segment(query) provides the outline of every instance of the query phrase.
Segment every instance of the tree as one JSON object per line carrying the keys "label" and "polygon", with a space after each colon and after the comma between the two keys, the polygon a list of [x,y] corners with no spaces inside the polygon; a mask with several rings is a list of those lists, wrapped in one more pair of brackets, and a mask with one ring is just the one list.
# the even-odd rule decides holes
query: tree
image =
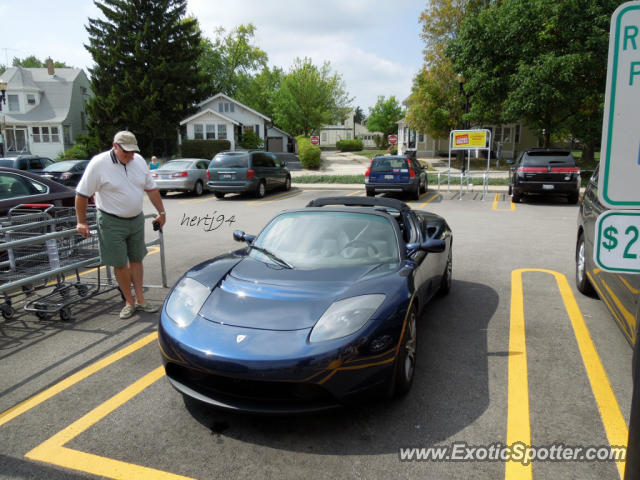
{"label": "tree", "polygon": [[366,120],[366,116],[362,110],[359,106],[357,106],[354,113],[354,121],[355,123],[359,123]]}
{"label": "tree", "polygon": [[494,3],[477,15],[467,17],[460,30],[459,37],[451,42],[448,52],[452,57],[455,68],[465,76],[467,89],[473,96],[470,116],[479,121],[485,120],[488,112],[494,112],[502,122],[521,120],[544,136],[545,147],[549,145],[552,133],[567,132],[589,144],[591,150],[599,138],[596,118],[601,117],[602,102],[605,85],[608,48],[609,18],[620,1],[578,0],[574,2],[556,2],[545,0],[506,0]]}
{"label": "tree", "polygon": [[404,114],[401,106],[397,101],[395,96],[391,96],[387,101],[384,96],[379,96],[376,105],[369,109],[369,115],[366,124],[368,131],[377,131],[383,133],[385,144],[389,135],[397,132],[398,128],[397,122],[403,118]]}
{"label": "tree", "polygon": [[105,19],[88,19],[89,45],[84,45],[92,56],[96,66],[90,68],[94,97],[88,102],[87,109],[90,118],[89,129],[89,152],[93,153],[110,145],[115,132],[127,128],[136,134],[143,155],[162,152],[162,156],[169,156],[175,145],[178,122],[195,110],[195,104],[204,98],[206,86],[205,79],[197,67],[201,52],[200,31],[196,19],[185,17],[186,0],[94,0]]}
{"label": "tree", "polygon": [[352,100],[348,96],[341,76],[336,73],[331,73],[330,65],[327,61],[320,67],[313,65],[310,59],[306,58],[302,60],[297,57],[290,71],[283,80],[274,101],[274,122],[293,135],[301,134],[308,136],[311,132],[316,131],[323,125],[334,123],[344,119],[351,109],[349,105]]}
{"label": "tree", "polygon": [[[12,65],[15,67],[20,66],[26,68],[46,68],[47,66],[46,60],[42,61],[33,55],[29,55],[23,59],[16,57],[13,58]],[[71,68],[63,62],[54,61],[54,67],[57,68]]]}
{"label": "tree", "polygon": [[257,111],[273,119],[274,115],[274,101],[278,93],[282,81],[285,75],[282,69],[275,67],[271,70],[265,66],[261,72],[253,76],[248,77],[246,81],[236,89],[235,99]]}
{"label": "tree", "polygon": [[246,25],[239,25],[225,36],[225,28],[219,27],[216,31],[216,37],[214,41],[204,38],[202,42],[203,52],[198,61],[200,67],[207,77],[209,82],[209,90],[213,93],[223,93],[229,96],[235,97],[237,91],[247,83],[251,75],[267,67],[268,56],[263,50],[251,44],[255,33],[255,27],[250,23]]}

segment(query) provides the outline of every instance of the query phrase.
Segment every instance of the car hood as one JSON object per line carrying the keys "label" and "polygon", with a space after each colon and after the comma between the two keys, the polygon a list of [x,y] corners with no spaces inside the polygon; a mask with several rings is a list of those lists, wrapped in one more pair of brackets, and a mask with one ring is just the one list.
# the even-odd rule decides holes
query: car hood
{"label": "car hood", "polygon": [[379,280],[381,276],[390,274],[398,269],[398,265],[381,265],[310,270],[288,269],[259,261],[249,257],[245,257],[231,269],[212,292],[200,311],[200,315],[207,319],[218,323],[241,327],[271,330],[297,330],[312,328],[325,310],[337,299],[370,293],[384,293]]}

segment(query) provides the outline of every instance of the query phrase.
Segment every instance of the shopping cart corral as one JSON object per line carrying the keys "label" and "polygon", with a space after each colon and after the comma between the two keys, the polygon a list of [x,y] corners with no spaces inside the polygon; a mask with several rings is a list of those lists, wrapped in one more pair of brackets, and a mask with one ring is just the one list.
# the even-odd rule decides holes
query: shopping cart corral
{"label": "shopping cart corral", "polygon": [[[0,219],[0,256],[0,312],[6,320],[15,314],[15,304],[22,296],[25,300],[24,310],[34,313],[42,320],[58,314],[63,322],[71,319],[71,306],[101,294],[117,289],[109,268],[100,268],[95,209],[89,207],[86,218],[92,234],[87,239],[76,232],[76,214],[73,208],[43,205],[15,208],[7,218]],[[162,232],[158,231],[158,237],[146,244],[160,246],[163,286],[166,286]],[[88,281],[81,278],[90,269],[96,272],[95,277]],[[153,214],[144,218],[155,218]]]}

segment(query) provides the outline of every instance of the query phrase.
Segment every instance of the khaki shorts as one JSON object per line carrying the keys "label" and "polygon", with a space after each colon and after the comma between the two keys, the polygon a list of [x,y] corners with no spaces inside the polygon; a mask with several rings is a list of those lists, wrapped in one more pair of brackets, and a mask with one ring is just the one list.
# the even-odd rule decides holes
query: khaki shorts
{"label": "khaki shorts", "polygon": [[142,213],[135,217],[127,219],[114,216],[98,210],[97,220],[100,257],[101,264],[116,267],[121,267],[125,266],[130,262],[141,262],[147,254],[147,250],[144,239],[144,214]]}

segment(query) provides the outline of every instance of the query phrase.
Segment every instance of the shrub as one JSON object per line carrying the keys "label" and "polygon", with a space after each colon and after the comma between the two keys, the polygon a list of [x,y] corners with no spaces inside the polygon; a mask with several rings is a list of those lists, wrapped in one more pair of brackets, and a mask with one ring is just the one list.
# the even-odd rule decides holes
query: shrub
{"label": "shrub", "polygon": [[302,136],[296,137],[298,145],[298,150],[300,161],[302,168],[313,169],[319,169],[321,162],[321,149],[317,146],[311,145],[309,138]]}
{"label": "shrub", "polygon": [[373,138],[375,144],[377,149],[385,149],[388,145],[384,136],[380,135],[374,135]]}
{"label": "shrub", "polygon": [[246,130],[243,134],[242,139],[239,143],[240,146],[246,149],[264,149],[264,141],[252,130]]}
{"label": "shrub", "polygon": [[224,150],[230,150],[231,145],[229,140],[183,140],[181,151],[182,157],[187,158],[196,158],[211,159],[218,153]]}
{"label": "shrub", "polygon": [[363,151],[363,144],[362,140],[358,139],[346,139],[344,140],[340,140],[336,143],[336,147],[340,150],[344,152],[351,151]]}
{"label": "shrub", "polygon": [[76,160],[91,159],[84,144],[76,143],[70,148],[66,151],[62,152],[57,156],[56,161],[67,160]]}

